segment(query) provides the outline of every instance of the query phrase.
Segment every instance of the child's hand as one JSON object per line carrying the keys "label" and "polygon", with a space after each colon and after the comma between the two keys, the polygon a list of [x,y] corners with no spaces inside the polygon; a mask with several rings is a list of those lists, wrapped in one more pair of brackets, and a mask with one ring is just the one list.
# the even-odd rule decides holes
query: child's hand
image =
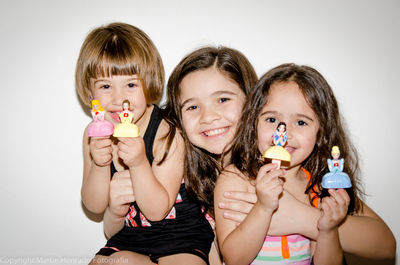
{"label": "child's hand", "polygon": [[229,191],[224,193],[224,197],[232,201],[226,200],[228,201],[220,202],[218,205],[219,208],[224,210],[224,215],[223,213],[224,218],[234,221],[239,225],[246,217],[257,201],[257,195],[253,192],[233,191]]}
{"label": "child's hand", "polygon": [[340,223],[344,220],[347,214],[348,207],[350,199],[347,193],[344,189],[339,189],[337,190],[333,189],[329,189],[328,191],[330,195],[322,199],[321,208],[321,216],[318,221],[318,227],[319,231],[324,231],[328,232],[338,227]]}
{"label": "child's hand", "polygon": [[130,168],[135,167],[139,165],[145,160],[147,160],[145,152],[145,147],[144,142],[142,137],[122,137],[117,139],[119,140],[118,144],[118,156],[123,160],[124,164]]}
{"label": "child's hand", "polygon": [[106,166],[110,164],[112,160],[112,142],[110,138],[100,137],[91,137],[90,140],[89,149],[90,147],[90,153],[94,162],[97,166]]}
{"label": "child's hand", "polygon": [[283,185],[282,180],[278,177],[285,175],[284,170],[278,169],[280,170],[276,170],[276,165],[271,163],[265,165],[261,167],[257,175],[256,184],[256,193],[259,201],[261,205],[262,205],[268,209],[273,211],[278,208],[279,200],[279,196],[283,191]]}
{"label": "child's hand", "polygon": [[129,171],[125,169],[124,171],[116,172],[113,177],[110,183],[110,193],[109,208],[111,212],[115,215],[120,217],[124,217],[127,213],[129,209],[131,203],[135,201],[132,184]]}

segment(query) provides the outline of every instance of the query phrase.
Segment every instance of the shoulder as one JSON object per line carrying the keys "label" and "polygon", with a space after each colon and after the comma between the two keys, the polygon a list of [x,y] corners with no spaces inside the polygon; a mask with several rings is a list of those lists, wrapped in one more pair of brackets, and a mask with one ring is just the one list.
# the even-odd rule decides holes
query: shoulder
{"label": "shoulder", "polygon": [[166,150],[169,149],[168,152],[168,157],[177,151],[180,153],[182,153],[184,149],[184,141],[182,136],[179,131],[180,130],[176,130],[174,137],[172,139],[171,144],[169,147],[168,144],[169,134],[171,130],[171,128],[169,124],[163,119],[162,119],[158,128],[154,142],[153,151],[154,155],[157,160],[162,158]]}
{"label": "shoulder", "polygon": [[[237,168],[232,165],[226,167],[222,173],[218,177],[214,190],[214,197],[215,213],[217,216],[220,210],[216,205],[220,202],[227,201],[234,201],[233,199],[229,199],[224,196],[225,192],[231,191],[240,192],[251,192],[252,190],[250,182]],[[253,192],[254,194],[254,189]]]}
{"label": "shoulder", "polygon": [[218,177],[216,184],[216,188],[219,187],[233,187],[236,189],[234,190],[243,191],[248,190],[250,183],[249,179],[240,171],[232,164],[231,164],[224,169]]}

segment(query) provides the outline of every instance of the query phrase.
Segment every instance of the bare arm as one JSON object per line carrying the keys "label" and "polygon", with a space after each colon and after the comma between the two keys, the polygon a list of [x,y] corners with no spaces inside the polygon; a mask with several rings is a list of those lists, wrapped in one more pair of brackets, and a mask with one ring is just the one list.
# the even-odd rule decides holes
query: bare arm
{"label": "bare arm", "polygon": [[114,214],[110,209],[111,208],[107,207],[103,219],[103,223],[104,235],[105,233],[107,239],[111,238],[111,237],[117,233],[123,228],[124,224],[124,217],[119,216]]}
{"label": "bare arm", "polygon": [[167,215],[173,206],[183,178],[183,172],[184,150],[183,140],[179,134],[176,134],[168,155],[166,159],[161,165],[157,165],[156,159],[162,156],[164,149],[163,145],[159,143],[159,147],[155,146],[153,150],[158,151],[155,154],[155,160],[152,168],[146,157],[143,139],[139,137],[131,139],[125,138],[120,138],[118,155],[122,158],[124,162],[129,168],[133,189],[138,206],[146,217],[150,220],[156,221],[161,220]]}
{"label": "bare arm", "polygon": [[[392,232],[382,219],[370,208],[365,204],[363,204],[363,212],[360,212],[353,216],[348,216],[345,221],[339,228],[339,232],[340,242],[344,251],[359,256],[367,258],[379,259],[394,258],[396,250],[396,242]],[[279,208],[273,216],[269,231],[270,235],[278,235],[295,233],[302,234],[312,239],[316,240],[318,235],[317,223],[320,216],[320,211],[313,207],[300,202],[288,193],[284,191],[284,195],[279,202]],[[249,192],[235,191],[233,187],[226,196],[222,209],[227,213],[226,217],[237,222],[243,221],[245,217],[250,210],[257,199],[256,195]]]}
{"label": "bare arm", "polygon": [[120,172],[115,173],[111,181],[110,186],[110,195],[109,204],[104,215],[104,223],[103,223],[105,235],[109,238],[111,237],[122,229],[124,225],[124,220],[127,213],[131,204],[135,199],[133,192],[132,183],[128,169]]}
{"label": "bare arm", "polygon": [[343,258],[343,251],[339,239],[338,226],[346,217],[350,198],[344,188],[339,190],[329,190],[330,196],[322,198],[321,207],[321,215],[318,221],[318,227],[319,233],[317,239],[315,252],[313,257],[314,259],[314,264],[319,265],[341,265]]}
{"label": "bare arm", "polygon": [[[271,217],[278,204],[278,197],[283,189],[278,177],[283,172],[279,171],[268,172],[275,165],[269,164],[261,168],[257,178],[257,183],[256,187],[258,196],[261,198],[254,206],[246,218],[238,227],[234,221],[223,218],[222,211],[217,207],[215,208],[216,226],[217,236],[220,250],[226,264],[248,264],[252,262],[259,252],[263,244],[265,236],[268,230]],[[248,189],[248,180],[243,176],[239,177],[240,172],[232,173],[229,168],[219,176],[214,193],[214,198],[216,206],[220,201],[224,200],[223,193],[227,190],[234,188],[244,191]]]}
{"label": "bare arm", "polygon": [[82,201],[88,210],[95,213],[103,213],[108,205],[110,174],[110,164],[112,160],[112,144],[110,138],[93,138],[89,139],[87,135],[87,130],[86,128],[83,138],[83,151],[84,165],[83,178],[81,192]]}

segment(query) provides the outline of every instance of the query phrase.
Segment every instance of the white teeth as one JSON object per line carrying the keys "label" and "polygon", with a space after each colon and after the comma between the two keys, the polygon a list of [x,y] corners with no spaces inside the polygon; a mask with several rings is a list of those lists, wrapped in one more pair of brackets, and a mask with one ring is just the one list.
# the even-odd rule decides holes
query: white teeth
{"label": "white teeth", "polygon": [[223,132],[227,131],[227,128],[222,128],[218,129],[212,130],[205,132],[206,137],[207,136],[212,136],[223,133]]}

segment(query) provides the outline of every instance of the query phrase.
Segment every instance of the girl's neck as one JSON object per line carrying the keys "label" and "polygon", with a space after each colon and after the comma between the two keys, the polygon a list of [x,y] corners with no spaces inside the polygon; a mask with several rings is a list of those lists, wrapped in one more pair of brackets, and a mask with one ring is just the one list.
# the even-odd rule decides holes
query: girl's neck
{"label": "girl's neck", "polygon": [[146,107],[145,111],[141,117],[136,121],[136,125],[140,128],[140,136],[142,136],[143,137],[149,123],[151,115],[152,112],[154,107],[153,105],[150,105]]}
{"label": "girl's neck", "polygon": [[292,167],[286,170],[286,172],[285,176],[286,182],[291,182],[301,180],[304,178],[304,174],[301,168],[301,165],[296,165],[298,166]]}

